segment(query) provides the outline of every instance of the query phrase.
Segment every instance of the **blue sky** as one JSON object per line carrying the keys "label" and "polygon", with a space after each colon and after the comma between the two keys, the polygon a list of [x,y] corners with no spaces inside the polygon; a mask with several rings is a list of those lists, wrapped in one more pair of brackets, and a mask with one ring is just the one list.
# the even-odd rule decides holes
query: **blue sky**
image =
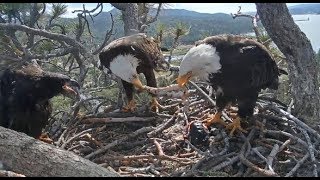
{"label": "blue sky", "polygon": [[[225,13],[229,14],[231,13],[235,13],[238,11],[238,7],[241,6],[242,8],[242,12],[255,11],[256,11],[256,7],[254,3],[169,3],[169,5],[165,8],[180,9],[184,9],[198,12],[203,13]],[[68,5],[68,12],[63,16],[66,17],[76,17],[76,13],[70,13],[74,10],[77,10],[82,9],[83,4],[85,4],[87,10],[88,9],[92,9],[96,7],[97,3],[64,3]],[[104,7],[103,11],[108,11],[112,9],[113,7],[108,3],[104,3]],[[287,6],[291,6],[300,4],[304,4],[302,3],[287,3]]]}

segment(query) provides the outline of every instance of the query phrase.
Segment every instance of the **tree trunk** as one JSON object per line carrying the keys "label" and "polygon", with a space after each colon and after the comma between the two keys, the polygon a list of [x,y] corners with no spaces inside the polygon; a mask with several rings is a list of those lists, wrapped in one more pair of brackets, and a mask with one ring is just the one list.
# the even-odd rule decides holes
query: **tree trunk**
{"label": "tree trunk", "polygon": [[125,11],[122,11],[123,16],[124,20],[124,29],[125,35],[129,35],[136,34],[139,32],[138,23],[138,7],[137,3],[128,3],[127,7]]}
{"label": "tree trunk", "polygon": [[289,80],[291,84],[291,90],[294,100],[294,111],[295,115],[305,120],[309,125],[314,126],[319,122],[320,114],[320,96],[318,86],[318,79],[317,79],[319,71],[315,55],[310,42],[305,35],[295,23],[285,3],[256,3],[257,11],[260,17],[262,23],[269,35],[287,59],[289,74]]}
{"label": "tree trunk", "polygon": [[138,20],[138,7],[137,3],[111,3],[111,5],[120,10],[121,10],[123,18],[124,26],[124,30],[125,36],[126,36],[139,33]]}
{"label": "tree trunk", "polygon": [[9,170],[28,176],[41,176],[45,177],[52,176],[74,176],[78,177],[101,176],[106,176],[113,177],[120,176],[115,172],[113,172],[79,156],[71,152],[56,148],[52,145],[50,145],[21,133],[8,129],[4,128],[0,126],[0,161],[8,167],[10,168]]}

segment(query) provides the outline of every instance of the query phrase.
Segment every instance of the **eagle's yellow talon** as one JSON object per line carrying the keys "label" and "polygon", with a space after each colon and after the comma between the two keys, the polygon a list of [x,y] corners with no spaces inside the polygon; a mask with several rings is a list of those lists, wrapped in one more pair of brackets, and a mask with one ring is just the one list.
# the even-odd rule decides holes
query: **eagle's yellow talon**
{"label": "eagle's yellow talon", "polygon": [[157,112],[159,112],[159,107],[161,107],[161,106],[157,100],[157,98],[156,97],[152,97],[151,103],[151,107],[150,107],[152,111]]}
{"label": "eagle's yellow talon", "polygon": [[42,134],[37,138],[40,140],[46,143],[51,144],[53,143],[53,140],[50,138],[49,137],[47,134],[44,133]]}
{"label": "eagle's yellow talon", "polygon": [[227,124],[221,119],[222,112],[217,112],[214,116],[212,115],[206,119],[202,121],[204,122],[202,123],[205,123],[206,127],[208,127],[212,125],[214,123],[219,123],[225,125]]}
{"label": "eagle's yellow talon", "polygon": [[130,102],[126,105],[128,106],[123,107],[122,111],[125,112],[132,112],[136,110],[136,102],[134,100],[130,100],[132,101],[128,101]]}
{"label": "eagle's yellow talon", "polygon": [[242,128],[240,124],[240,122],[241,118],[239,117],[237,117],[233,120],[234,121],[226,126],[227,129],[231,129],[230,136],[233,136],[234,131],[237,129],[241,131],[242,132],[247,133],[247,131]]}

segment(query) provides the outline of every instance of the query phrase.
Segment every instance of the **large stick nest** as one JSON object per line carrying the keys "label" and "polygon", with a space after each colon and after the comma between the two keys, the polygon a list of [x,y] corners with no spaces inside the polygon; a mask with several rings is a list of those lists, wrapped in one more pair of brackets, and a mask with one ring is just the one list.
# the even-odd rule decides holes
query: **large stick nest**
{"label": "large stick nest", "polygon": [[[261,94],[256,104],[254,116],[247,120],[243,120],[241,124],[249,133],[243,133],[237,130],[232,137],[227,129],[218,124],[212,125],[210,129],[203,128],[201,121],[216,112],[214,105],[215,101],[208,96],[213,93],[209,86],[205,85],[199,86],[192,82],[189,90],[177,91],[176,85],[156,90],[150,87],[147,91],[159,94],[159,101],[163,106],[159,113],[153,113],[149,111],[147,106],[142,106],[134,113],[121,113],[111,109],[103,113],[98,113],[93,115],[79,116],[66,124],[66,128],[61,130],[59,136],[54,136],[56,145],[75,153],[105,167],[111,167],[123,176],[147,177],[152,176],[239,176],[243,177],[258,176],[318,176],[319,168],[319,147],[320,138],[319,131],[313,129],[297,118],[290,114],[291,108],[266,94]],[[223,117],[228,124],[232,121],[229,115],[232,109],[237,108],[235,105],[224,112]]]}

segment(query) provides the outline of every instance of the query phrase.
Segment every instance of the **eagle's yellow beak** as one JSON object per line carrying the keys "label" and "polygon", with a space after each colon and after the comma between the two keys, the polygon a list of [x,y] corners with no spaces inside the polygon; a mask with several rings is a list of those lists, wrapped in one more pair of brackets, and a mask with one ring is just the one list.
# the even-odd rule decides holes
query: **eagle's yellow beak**
{"label": "eagle's yellow beak", "polygon": [[145,89],[145,88],[142,84],[138,77],[135,77],[132,81],[132,83],[135,87],[141,91]]}
{"label": "eagle's yellow beak", "polygon": [[186,86],[184,85],[188,82],[192,75],[192,72],[191,71],[186,74],[178,77],[177,80],[178,85],[181,87]]}

